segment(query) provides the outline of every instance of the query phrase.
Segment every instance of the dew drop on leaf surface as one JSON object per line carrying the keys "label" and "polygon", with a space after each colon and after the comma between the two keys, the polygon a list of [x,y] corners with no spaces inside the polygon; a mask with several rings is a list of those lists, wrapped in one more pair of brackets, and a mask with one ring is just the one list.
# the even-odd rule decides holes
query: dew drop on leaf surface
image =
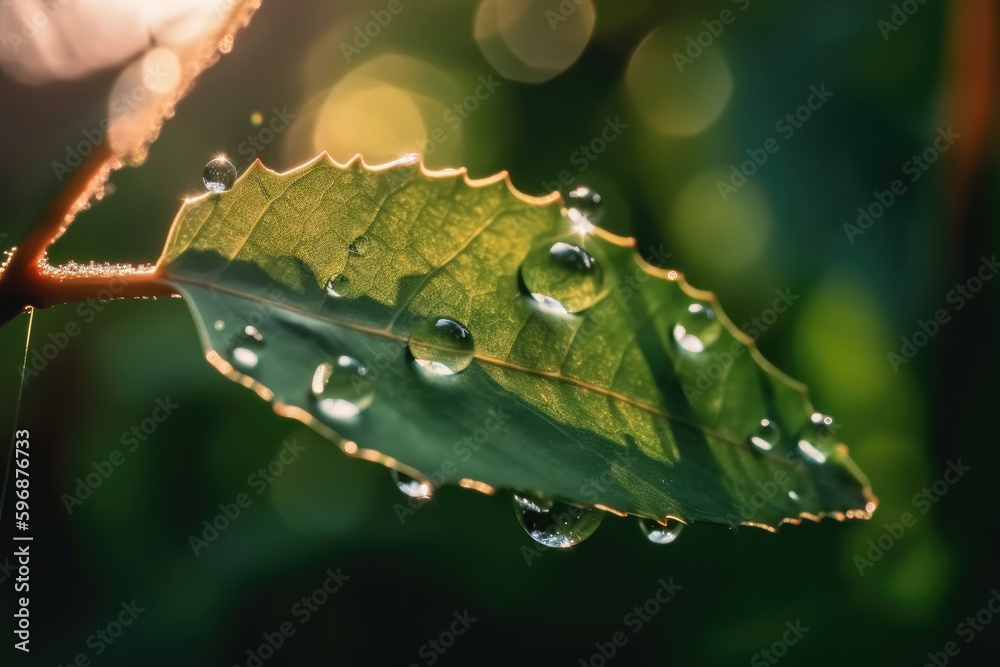
{"label": "dew drop on leaf surface", "polygon": [[780,439],[780,433],[776,425],[772,420],[766,418],[761,420],[759,424],[754,430],[748,438],[748,443],[754,452],[768,451],[772,450],[778,443]]}
{"label": "dew drop on leaf surface", "polygon": [[689,352],[698,353],[703,351],[715,342],[720,337],[723,328],[722,324],[717,318],[713,309],[707,305],[699,303],[692,303],[688,307],[681,319],[676,323],[673,329],[673,337],[680,347]]}
{"label": "dew drop on leaf surface", "polygon": [[678,521],[670,521],[666,526],[660,523],[646,518],[639,518],[639,528],[649,541],[656,544],[668,544],[676,540],[683,528],[683,524]]}
{"label": "dew drop on leaf surface", "polygon": [[468,367],[474,357],[474,344],[471,334],[465,326],[455,320],[444,317],[431,317],[420,322],[410,334],[408,345],[410,352],[417,363],[426,371],[435,375],[450,375],[461,371]]}
{"label": "dew drop on leaf surface", "polygon": [[581,542],[593,534],[603,519],[605,512],[595,508],[585,508],[556,501],[543,502],[537,501],[525,495],[515,493],[513,497],[514,509],[519,522],[531,538],[542,545],[555,548],[569,548]]}
{"label": "dew drop on leaf surface", "polygon": [[599,260],[578,243],[566,241],[559,241],[537,247],[528,253],[520,268],[522,280],[529,293],[540,305],[552,311],[566,313],[578,313],[592,306],[604,295],[604,270]]}
{"label": "dew drop on leaf surface", "polygon": [[340,421],[354,418],[372,403],[374,396],[374,390],[366,368],[362,363],[350,356],[341,355],[332,363],[322,363],[315,369],[311,382],[311,392],[321,414],[332,421]]}
{"label": "dew drop on leaf surface", "polygon": [[433,489],[428,481],[424,480],[420,480],[391,468],[391,476],[394,483],[400,492],[412,498],[427,499],[431,497]]}
{"label": "dew drop on leaf surface", "polygon": [[353,254],[360,256],[364,256],[370,248],[372,243],[369,237],[363,234],[356,237],[349,246],[348,251]]}
{"label": "dew drop on leaf surface", "polygon": [[203,171],[203,181],[207,189],[216,193],[220,193],[228,190],[232,188],[237,178],[237,169],[227,158],[219,156],[208,162]]}
{"label": "dew drop on leaf surface", "polygon": [[231,356],[235,367],[244,371],[251,371],[259,365],[259,351],[264,345],[264,338],[254,326],[245,326],[239,330],[234,339],[231,348]]}
{"label": "dew drop on leaf surface", "polygon": [[341,274],[331,278],[327,283],[325,289],[327,294],[331,297],[338,298],[346,296],[347,292],[350,287],[350,281],[345,275]]}

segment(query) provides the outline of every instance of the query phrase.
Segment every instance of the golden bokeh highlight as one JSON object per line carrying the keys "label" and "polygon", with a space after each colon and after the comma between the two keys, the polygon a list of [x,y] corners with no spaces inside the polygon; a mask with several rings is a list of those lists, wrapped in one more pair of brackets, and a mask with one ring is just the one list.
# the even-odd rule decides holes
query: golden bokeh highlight
{"label": "golden bokeh highlight", "polygon": [[629,62],[625,78],[627,91],[643,119],[657,132],[666,136],[695,136],[711,126],[720,116],[727,106],[733,92],[733,79],[729,68],[718,48],[706,48],[694,62],[679,69],[674,54],[683,52],[684,34],[661,26],[648,35],[635,50]]}
{"label": "golden bokeh highlight", "polygon": [[482,52],[492,67],[504,78],[527,83],[539,83],[549,80],[566,70],[579,58],[592,35],[596,19],[596,13],[590,0],[573,1],[533,0],[482,0],[477,10],[474,25],[474,36]]}
{"label": "golden bokeh highlight", "polygon": [[717,168],[700,172],[684,185],[673,202],[668,220],[670,237],[675,241],[680,255],[719,272],[735,272],[746,268],[756,262],[767,244],[773,228],[773,216],[768,198],[754,182],[748,182],[735,194],[723,201],[717,186],[720,180],[725,182],[728,176],[726,169]]}

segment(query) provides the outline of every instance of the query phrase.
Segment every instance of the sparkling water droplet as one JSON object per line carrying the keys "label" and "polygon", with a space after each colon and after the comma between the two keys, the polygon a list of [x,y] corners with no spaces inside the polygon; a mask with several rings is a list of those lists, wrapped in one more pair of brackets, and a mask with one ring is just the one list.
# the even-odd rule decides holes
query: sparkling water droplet
{"label": "sparkling water droplet", "polygon": [[225,324],[224,321],[220,320],[216,320],[213,325],[214,329],[217,331],[221,331],[225,328]]}
{"label": "sparkling water droplet", "polygon": [[525,286],[534,299],[545,308],[562,313],[578,313],[595,304],[603,296],[605,283],[602,265],[597,258],[576,242],[560,241],[538,247],[528,253],[520,268],[521,276]]}
{"label": "sparkling water droplet", "polygon": [[372,403],[374,396],[374,390],[366,368],[362,363],[350,356],[341,355],[332,363],[322,363],[315,369],[311,383],[312,394],[319,410],[325,417],[337,421],[352,419]]}
{"label": "sparkling water droplet", "polygon": [[366,235],[362,234],[355,238],[353,242],[349,245],[348,250],[351,253],[360,256],[364,256],[370,248],[372,244],[371,239]]}
{"label": "sparkling water droplet", "polygon": [[226,158],[221,156],[215,158],[208,162],[203,171],[203,181],[207,189],[218,194],[232,188],[237,178],[237,172],[236,167]]}
{"label": "sparkling water droplet", "polygon": [[543,545],[556,548],[569,548],[583,541],[594,532],[603,519],[605,512],[595,508],[585,508],[556,501],[536,501],[523,494],[514,494],[513,501],[515,512],[520,523],[531,538]]}
{"label": "sparkling water droplet", "polygon": [[411,498],[425,499],[429,499],[433,492],[433,488],[430,482],[426,480],[420,480],[391,468],[391,476],[395,484],[400,491]]}
{"label": "sparkling water droplet", "polygon": [[788,490],[788,497],[792,500],[796,502],[800,502],[800,498],[798,494],[794,491],[790,490],[789,492]]}
{"label": "sparkling water droplet", "polygon": [[674,327],[673,336],[676,341],[683,349],[694,353],[698,353],[703,351],[720,337],[723,327],[710,306],[700,303],[693,303],[688,306],[683,316]]}
{"label": "sparkling water droplet", "polygon": [[341,274],[331,278],[326,285],[326,292],[330,297],[337,298],[345,297],[350,287],[350,281],[345,275]]}
{"label": "sparkling water droplet", "polygon": [[680,522],[675,520],[669,521],[666,526],[656,521],[644,518],[639,518],[639,528],[649,541],[658,544],[668,544],[676,540],[685,525]]}
{"label": "sparkling water droplet", "polygon": [[418,324],[411,333],[408,344],[410,352],[418,364],[428,372],[437,375],[450,375],[461,371],[468,367],[474,357],[474,346],[471,334],[466,327],[453,319],[441,317],[431,317]]}
{"label": "sparkling water droplet", "polygon": [[770,451],[777,445],[780,439],[780,433],[775,423],[771,420],[765,418],[760,421],[759,424],[748,438],[748,442],[755,451]]}
{"label": "sparkling water droplet", "polygon": [[828,438],[833,436],[833,429],[834,421],[832,417],[815,411],[810,417],[810,420],[814,426],[814,432],[817,438],[822,439]]}
{"label": "sparkling water droplet", "polygon": [[566,207],[565,214],[569,219],[575,231],[582,234],[593,232],[594,224],[598,223],[603,212],[602,199],[599,193],[585,186],[580,186],[570,191],[566,196]]}
{"label": "sparkling water droplet", "polygon": [[251,371],[259,365],[259,352],[265,342],[261,333],[253,326],[247,325],[238,330],[234,339],[231,351],[234,367],[244,371]]}
{"label": "sparkling water droplet", "polygon": [[808,459],[813,462],[822,464],[826,462],[828,456],[820,450],[815,444],[805,439],[800,439],[797,444],[798,450]]}

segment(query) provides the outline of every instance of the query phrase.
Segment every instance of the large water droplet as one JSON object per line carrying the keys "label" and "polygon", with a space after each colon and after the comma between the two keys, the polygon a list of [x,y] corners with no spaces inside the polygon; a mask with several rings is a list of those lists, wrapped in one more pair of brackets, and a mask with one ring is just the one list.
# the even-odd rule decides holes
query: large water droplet
{"label": "large water droplet", "polygon": [[513,503],[518,520],[531,538],[543,545],[555,548],[569,548],[583,541],[593,533],[601,522],[605,513],[601,510],[594,508],[586,508],[555,501],[536,501],[522,494],[514,494]]}
{"label": "large water droplet", "polygon": [[649,541],[658,544],[668,544],[676,540],[685,525],[678,521],[669,521],[666,526],[654,520],[639,518],[639,528]]}
{"label": "large water droplet", "polygon": [[575,231],[582,234],[590,233],[599,221],[603,211],[601,195],[593,190],[584,186],[580,186],[570,191],[566,196],[567,204],[565,214],[569,219]]}
{"label": "large water droplet", "polygon": [[326,285],[326,292],[330,297],[337,298],[346,296],[350,286],[350,281],[345,275],[341,274],[331,278]]}
{"label": "large water droplet", "polygon": [[604,273],[601,263],[578,243],[560,241],[550,244],[545,244],[529,252],[520,268],[521,276],[525,286],[535,300],[544,307],[561,313],[578,313],[593,305],[604,295]]}
{"label": "large water droplet", "polygon": [[347,420],[355,417],[372,403],[374,395],[372,383],[367,377],[368,373],[366,367],[353,357],[342,355],[337,358],[334,363],[322,363],[315,369],[311,383],[312,393],[318,408],[324,416],[334,420]]}
{"label": "large water droplet", "polygon": [[773,420],[765,418],[760,421],[758,425],[748,438],[748,442],[754,451],[770,451],[777,445],[780,439],[780,432]]}
{"label": "large water droplet", "polygon": [[474,357],[474,345],[471,334],[466,327],[453,319],[441,317],[431,317],[418,324],[411,333],[408,344],[410,352],[418,364],[427,371],[436,375],[450,375],[461,371],[468,367]]}
{"label": "large water droplet", "polygon": [[433,488],[430,482],[426,480],[420,480],[391,468],[391,476],[397,488],[406,495],[412,498],[425,499],[429,499],[433,493]]}
{"label": "large water droplet", "polygon": [[349,246],[348,251],[353,254],[360,256],[364,256],[368,251],[373,243],[367,235],[362,234],[355,238]]}
{"label": "large water droplet", "polygon": [[244,371],[251,371],[259,365],[259,353],[265,343],[263,337],[254,326],[246,326],[239,329],[234,337],[231,349],[231,356],[235,367]]}
{"label": "large water droplet", "polygon": [[677,343],[685,350],[696,353],[702,352],[719,338],[723,328],[722,324],[717,318],[712,308],[706,304],[698,303],[691,303],[673,329],[673,336]]}
{"label": "large water droplet", "polygon": [[216,193],[220,193],[228,190],[232,188],[237,178],[237,172],[236,167],[225,157],[219,156],[208,162],[203,171],[203,181],[207,189]]}

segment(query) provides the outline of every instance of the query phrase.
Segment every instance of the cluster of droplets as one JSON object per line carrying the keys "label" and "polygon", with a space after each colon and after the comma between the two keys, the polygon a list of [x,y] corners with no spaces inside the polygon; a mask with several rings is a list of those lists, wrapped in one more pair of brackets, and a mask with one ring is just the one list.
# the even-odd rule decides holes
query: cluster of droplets
{"label": "cluster of droplets", "polygon": [[[582,243],[601,213],[601,195],[582,186],[567,193],[567,206],[563,212],[578,236],[547,242],[528,253],[520,268],[521,281],[531,296],[543,309],[563,314],[580,313],[601,299],[607,287],[601,258]],[[605,515],[603,510],[515,493],[513,499],[517,519],[530,537],[541,544],[556,548],[570,548],[593,534]],[[343,355],[317,366],[311,381],[311,394],[318,412],[329,421],[338,422],[354,419],[372,403],[374,394],[366,367],[359,360]],[[428,374],[441,376],[457,374],[469,366],[474,356],[473,338],[465,324],[448,317],[428,317],[416,325],[408,338],[408,349],[415,363]],[[684,353],[700,354],[719,339],[724,328],[708,302],[691,302],[672,328],[673,339]],[[248,372],[259,366],[263,337],[254,326],[245,326],[238,331],[230,351],[234,367]],[[809,461],[822,463],[827,459],[814,441],[829,437],[833,419],[816,412],[810,420],[815,432],[800,438],[796,446]],[[781,431],[773,419],[763,417],[747,438],[748,447],[755,453],[771,452],[781,442]],[[216,193],[230,189],[237,178],[235,167],[222,156],[209,162],[203,175],[206,187]],[[676,540],[684,525],[675,519],[662,522],[639,518],[639,528],[651,543],[668,544]],[[392,470],[393,481],[399,491],[412,498],[429,499],[434,489],[430,482]],[[324,289],[330,298],[347,297],[351,282],[345,274],[332,275]],[[364,256],[374,243],[363,233],[348,244],[351,255]],[[789,499],[800,500],[795,491],[788,491]],[[216,330],[225,326],[218,320]]]}

